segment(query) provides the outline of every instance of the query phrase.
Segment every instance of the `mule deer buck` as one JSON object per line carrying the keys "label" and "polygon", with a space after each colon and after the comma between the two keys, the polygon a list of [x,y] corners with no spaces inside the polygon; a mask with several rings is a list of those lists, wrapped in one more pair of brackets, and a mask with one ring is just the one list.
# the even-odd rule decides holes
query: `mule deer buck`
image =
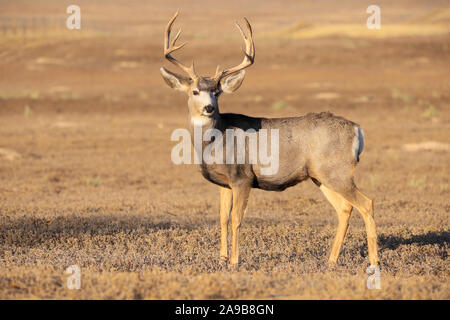
{"label": "mule deer buck", "polygon": [[320,189],[337,212],[338,220],[337,230],[329,259],[331,265],[336,263],[347,231],[351,212],[354,206],[361,214],[366,228],[370,266],[378,265],[377,241],[373,213],[372,200],[363,194],[354,183],[353,173],[364,145],[364,135],[358,124],[332,114],[328,112],[308,114],[304,116],[285,118],[258,118],[245,115],[219,112],[218,98],[222,92],[231,93],[237,90],[243,81],[246,68],[254,64],[255,50],[250,23],[245,18],[247,33],[235,22],[245,42],[244,58],[240,65],[227,69],[222,69],[218,66],[215,75],[211,77],[199,77],[194,68],[194,62],[189,67],[173,57],[172,53],[187,44],[176,45],[181,29],[172,40],[170,36],[173,23],[178,15],[178,11],[170,20],[165,30],[164,47],[164,57],[187,74],[187,76],[174,73],[162,67],[160,71],[166,83],[172,88],[187,93],[191,134],[196,124],[205,129],[214,128],[223,132],[227,129],[253,130],[258,131],[262,129],[270,130],[277,129],[279,133],[279,166],[277,174],[263,175],[259,164],[200,164],[201,172],[206,179],[220,186],[220,224],[221,228],[220,259],[225,262],[229,259],[227,245],[229,218],[231,211],[231,229],[232,233],[230,267],[237,267],[239,259],[238,243],[239,233],[251,188],[256,188],[272,191],[280,191],[310,178]]}

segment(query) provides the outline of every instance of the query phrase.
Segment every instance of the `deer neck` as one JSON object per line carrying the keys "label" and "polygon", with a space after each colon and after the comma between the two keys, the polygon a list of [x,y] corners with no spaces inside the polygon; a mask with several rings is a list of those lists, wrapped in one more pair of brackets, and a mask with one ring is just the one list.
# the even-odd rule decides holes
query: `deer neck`
{"label": "deer neck", "polygon": [[217,126],[221,121],[221,116],[219,112],[216,112],[213,116],[209,117],[198,115],[193,115],[190,111],[189,113],[189,123],[191,131],[194,127],[200,127],[204,130],[203,131],[217,127]]}
{"label": "deer neck", "polygon": [[[203,148],[212,141],[202,141],[206,131],[210,129],[219,129],[223,121],[222,120],[220,113],[217,112],[214,116],[210,117],[206,117],[202,116],[198,117],[192,117],[190,114],[189,121],[189,125],[191,136],[191,141],[194,146],[196,138],[197,140],[197,145],[200,138],[201,139]],[[200,137],[197,135],[201,135]]]}

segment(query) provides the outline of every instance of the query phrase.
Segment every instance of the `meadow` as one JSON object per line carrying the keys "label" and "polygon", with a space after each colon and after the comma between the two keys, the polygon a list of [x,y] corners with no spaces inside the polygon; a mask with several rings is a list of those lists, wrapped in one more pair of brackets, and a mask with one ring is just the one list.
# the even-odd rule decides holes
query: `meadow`
{"label": "meadow", "polygon": [[[402,1],[381,1],[383,34],[374,34],[364,28],[368,1],[344,1],[339,8],[334,1],[287,1],[285,6],[270,1],[230,1],[208,9],[208,1],[193,1],[188,7],[185,2],[141,1],[77,1],[82,10],[82,29],[71,31],[64,28],[66,1],[20,1],[1,2],[0,23],[3,27],[0,37],[0,299],[449,299],[450,184],[450,79],[450,9],[444,2]],[[176,23],[183,28],[182,39],[190,42],[178,56],[186,61],[195,58],[197,70],[203,75],[214,74],[216,65],[231,66],[241,61],[241,39],[232,22],[246,15],[253,25],[257,61],[247,72],[243,86],[234,94],[221,96],[220,111],[267,117],[297,116],[312,112],[330,111],[361,124],[367,141],[356,172],[356,184],[374,200],[381,269],[381,290],[369,290],[366,286],[368,259],[364,223],[358,211],[352,213],[349,230],[337,266],[329,269],[327,261],[337,224],[336,214],[317,187],[310,180],[280,193],[253,190],[241,230],[239,270],[232,271],[219,262],[219,189],[204,179],[195,165],[176,165],[170,161],[172,130],[188,127],[186,97],[167,88],[159,72],[160,65],[175,71],[163,58],[163,29],[178,7],[182,12]],[[72,264],[81,267],[81,290],[68,290],[65,269]],[[38,28],[27,22],[34,16],[44,17]],[[23,28],[13,21],[23,21]]]}

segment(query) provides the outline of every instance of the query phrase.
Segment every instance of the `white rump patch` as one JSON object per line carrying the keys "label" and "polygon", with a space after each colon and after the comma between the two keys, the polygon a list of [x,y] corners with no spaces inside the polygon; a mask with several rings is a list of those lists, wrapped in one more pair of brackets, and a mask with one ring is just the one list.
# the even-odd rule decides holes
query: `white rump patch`
{"label": "white rump patch", "polygon": [[354,156],[357,162],[359,162],[359,157],[363,150],[364,146],[364,135],[363,130],[359,127],[355,127],[355,137],[353,141],[352,147],[353,153],[354,151]]}

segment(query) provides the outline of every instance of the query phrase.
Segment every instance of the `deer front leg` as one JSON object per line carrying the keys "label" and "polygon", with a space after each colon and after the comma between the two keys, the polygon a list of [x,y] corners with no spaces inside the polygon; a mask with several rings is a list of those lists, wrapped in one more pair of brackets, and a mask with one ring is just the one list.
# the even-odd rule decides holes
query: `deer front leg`
{"label": "deer front leg", "polygon": [[236,268],[239,262],[239,254],[238,241],[240,228],[243,216],[246,210],[249,194],[251,189],[250,185],[244,184],[245,185],[241,185],[233,186],[232,189],[233,202],[232,209],[232,244],[231,251],[230,264],[232,268]]}
{"label": "deer front leg", "polygon": [[228,242],[228,224],[230,212],[232,207],[233,195],[232,190],[228,188],[220,187],[220,225],[221,229],[220,252],[220,259],[225,262],[227,261],[228,257],[228,248],[227,250]]}

